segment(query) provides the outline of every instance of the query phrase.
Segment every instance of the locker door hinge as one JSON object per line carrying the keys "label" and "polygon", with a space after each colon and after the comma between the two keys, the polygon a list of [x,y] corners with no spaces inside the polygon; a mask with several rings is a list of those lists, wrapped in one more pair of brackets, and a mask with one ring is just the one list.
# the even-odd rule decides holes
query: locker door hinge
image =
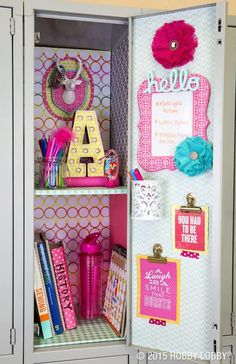
{"label": "locker door hinge", "polygon": [[39,44],[40,42],[40,32],[35,32],[34,35],[34,40],[35,44]]}
{"label": "locker door hinge", "polygon": [[16,344],[16,330],[15,328],[11,328],[10,331],[10,345],[14,345],[13,346]]}
{"label": "locker door hinge", "polygon": [[235,364],[235,356],[232,352],[230,355],[230,364]]}
{"label": "locker door hinge", "polygon": [[15,34],[15,18],[10,18],[10,33],[13,37]]}
{"label": "locker door hinge", "polygon": [[235,326],[235,320],[236,316],[235,318],[235,313],[233,312],[231,312],[231,327],[234,328]]}

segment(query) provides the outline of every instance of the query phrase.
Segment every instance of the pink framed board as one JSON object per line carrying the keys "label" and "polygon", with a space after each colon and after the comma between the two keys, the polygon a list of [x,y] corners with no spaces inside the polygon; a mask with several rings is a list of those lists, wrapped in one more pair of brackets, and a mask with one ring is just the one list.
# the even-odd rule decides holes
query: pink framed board
{"label": "pink framed board", "polygon": [[140,115],[138,125],[140,133],[137,156],[139,164],[144,170],[152,172],[165,169],[174,170],[176,169],[174,162],[174,153],[177,145],[187,137],[196,136],[200,136],[207,141],[207,128],[210,122],[207,116],[207,111],[210,94],[210,85],[207,79],[199,74],[189,74],[184,69],[179,72],[175,69],[170,72],[169,78],[154,78],[150,72],[148,80],[143,81],[138,90],[138,103]]}

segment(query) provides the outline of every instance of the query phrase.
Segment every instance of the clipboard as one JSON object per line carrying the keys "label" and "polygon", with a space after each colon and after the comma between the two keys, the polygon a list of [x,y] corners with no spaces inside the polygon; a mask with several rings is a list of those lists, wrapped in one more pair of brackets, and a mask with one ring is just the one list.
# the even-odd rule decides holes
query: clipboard
{"label": "clipboard", "polygon": [[180,318],[180,260],[164,257],[161,255],[163,250],[160,244],[157,243],[153,245],[153,256],[137,255],[137,317],[142,318],[147,318],[150,320],[157,320],[161,322],[165,321],[167,323],[179,324]]}
{"label": "clipboard", "polygon": [[172,235],[173,249],[177,251],[182,251],[180,256],[199,259],[200,254],[208,254],[208,218],[209,220],[208,207],[206,206],[196,206],[196,197],[193,193],[189,193],[186,197],[187,202],[187,206],[181,206],[177,205],[172,207]]}

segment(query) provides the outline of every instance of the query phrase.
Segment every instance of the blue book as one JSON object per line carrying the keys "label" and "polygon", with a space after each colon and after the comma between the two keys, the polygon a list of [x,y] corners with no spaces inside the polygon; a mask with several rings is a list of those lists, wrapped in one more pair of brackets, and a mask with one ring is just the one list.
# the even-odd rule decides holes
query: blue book
{"label": "blue book", "polygon": [[45,242],[38,242],[36,244],[38,251],[39,258],[45,286],[49,307],[51,315],[52,322],[55,334],[60,334],[63,332],[63,328],[60,316],[60,313],[57,301],[57,298],[54,283],[49,260],[46,244]]}

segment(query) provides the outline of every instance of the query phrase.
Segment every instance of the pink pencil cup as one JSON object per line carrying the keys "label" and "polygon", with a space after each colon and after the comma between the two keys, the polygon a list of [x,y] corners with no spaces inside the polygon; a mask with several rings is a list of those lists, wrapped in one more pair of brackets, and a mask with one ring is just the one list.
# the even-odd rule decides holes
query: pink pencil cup
{"label": "pink pencil cup", "polygon": [[88,319],[93,319],[97,318],[101,315],[102,307],[102,269],[103,257],[101,244],[97,242],[97,240],[101,233],[92,233],[82,240],[80,244],[80,309],[80,313],[83,318]]}

